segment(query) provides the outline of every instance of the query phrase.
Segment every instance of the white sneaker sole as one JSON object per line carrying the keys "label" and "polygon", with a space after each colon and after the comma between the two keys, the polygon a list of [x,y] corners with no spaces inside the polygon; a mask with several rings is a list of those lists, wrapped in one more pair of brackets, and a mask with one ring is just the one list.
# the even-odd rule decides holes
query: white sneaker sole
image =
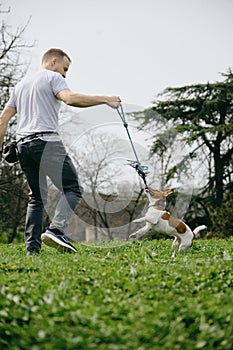
{"label": "white sneaker sole", "polygon": [[50,233],[43,233],[41,236],[42,242],[47,245],[53,248],[54,248],[61,253],[66,253],[64,252],[72,253],[76,253],[76,250],[64,242],[63,242],[54,236],[49,234]]}

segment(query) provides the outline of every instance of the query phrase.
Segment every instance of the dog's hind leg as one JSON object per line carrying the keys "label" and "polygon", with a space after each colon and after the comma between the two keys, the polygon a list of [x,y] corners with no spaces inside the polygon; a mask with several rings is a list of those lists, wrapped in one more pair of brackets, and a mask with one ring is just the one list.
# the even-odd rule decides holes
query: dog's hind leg
{"label": "dog's hind leg", "polygon": [[153,225],[147,222],[146,225],[141,228],[137,231],[133,233],[129,236],[129,239],[139,239],[143,237],[152,227]]}
{"label": "dog's hind leg", "polygon": [[176,236],[172,244],[172,248],[173,252],[178,246],[179,248],[180,242],[181,244],[180,238]]}
{"label": "dog's hind leg", "polygon": [[182,253],[186,251],[186,250],[192,246],[191,242],[190,244],[185,243],[187,244],[181,243],[178,250],[178,253]]}

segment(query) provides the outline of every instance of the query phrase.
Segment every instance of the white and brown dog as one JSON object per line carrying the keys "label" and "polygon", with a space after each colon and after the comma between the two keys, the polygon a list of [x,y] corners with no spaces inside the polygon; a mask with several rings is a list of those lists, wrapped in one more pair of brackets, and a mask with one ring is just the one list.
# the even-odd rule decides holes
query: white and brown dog
{"label": "white and brown dog", "polygon": [[146,222],[146,225],[137,231],[133,233],[128,237],[131,239],[145,239],[150,237],[147,233],[153,226],[157,231],[162,232],[170,236],[176,236],[172,244],[172,250],[178,247],[178,252],[184,251],[192,246],[195,236],[197,236],[198,232],[206,228],[206,226],[204,225],[199,226],[193,231],[182,221],[172,216],[169,212],[165,210],[166,202],[166,198],[174,192],[172,188],[164,192],[157,190],[155,190],[149,187],[145,189],[145,191],[148,197],[150,204],[145,216],[139,219],[132,221],[136,223],[142,222]]}

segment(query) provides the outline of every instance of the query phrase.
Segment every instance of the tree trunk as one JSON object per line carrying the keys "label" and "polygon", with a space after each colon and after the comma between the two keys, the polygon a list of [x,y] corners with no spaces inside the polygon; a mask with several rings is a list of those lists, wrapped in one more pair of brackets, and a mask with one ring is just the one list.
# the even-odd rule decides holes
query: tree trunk
{"label": "tree trunk", "polygon": [[215,176],[215,180],[216,192],[215,203],[217,207],[220,207],[222,203],[223,197],[223,192],[224,194],[223,187],[223,182],[224,168],[224,164],[221,158],[220,152],[219,149],[214,153],[214,158]]}

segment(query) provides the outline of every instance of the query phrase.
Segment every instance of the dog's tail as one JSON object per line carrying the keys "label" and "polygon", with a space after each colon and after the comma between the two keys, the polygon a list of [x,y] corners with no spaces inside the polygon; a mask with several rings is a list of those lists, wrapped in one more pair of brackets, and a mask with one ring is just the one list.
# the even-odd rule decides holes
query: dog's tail
{"label": "dog's tail", "polygon": [[200,231],[205,229],[208,227],[204,225],[202,225],[197,227],[193,230],[193,232],[195,236],[195,238],[198,238],[200,236],[198,235]]}

